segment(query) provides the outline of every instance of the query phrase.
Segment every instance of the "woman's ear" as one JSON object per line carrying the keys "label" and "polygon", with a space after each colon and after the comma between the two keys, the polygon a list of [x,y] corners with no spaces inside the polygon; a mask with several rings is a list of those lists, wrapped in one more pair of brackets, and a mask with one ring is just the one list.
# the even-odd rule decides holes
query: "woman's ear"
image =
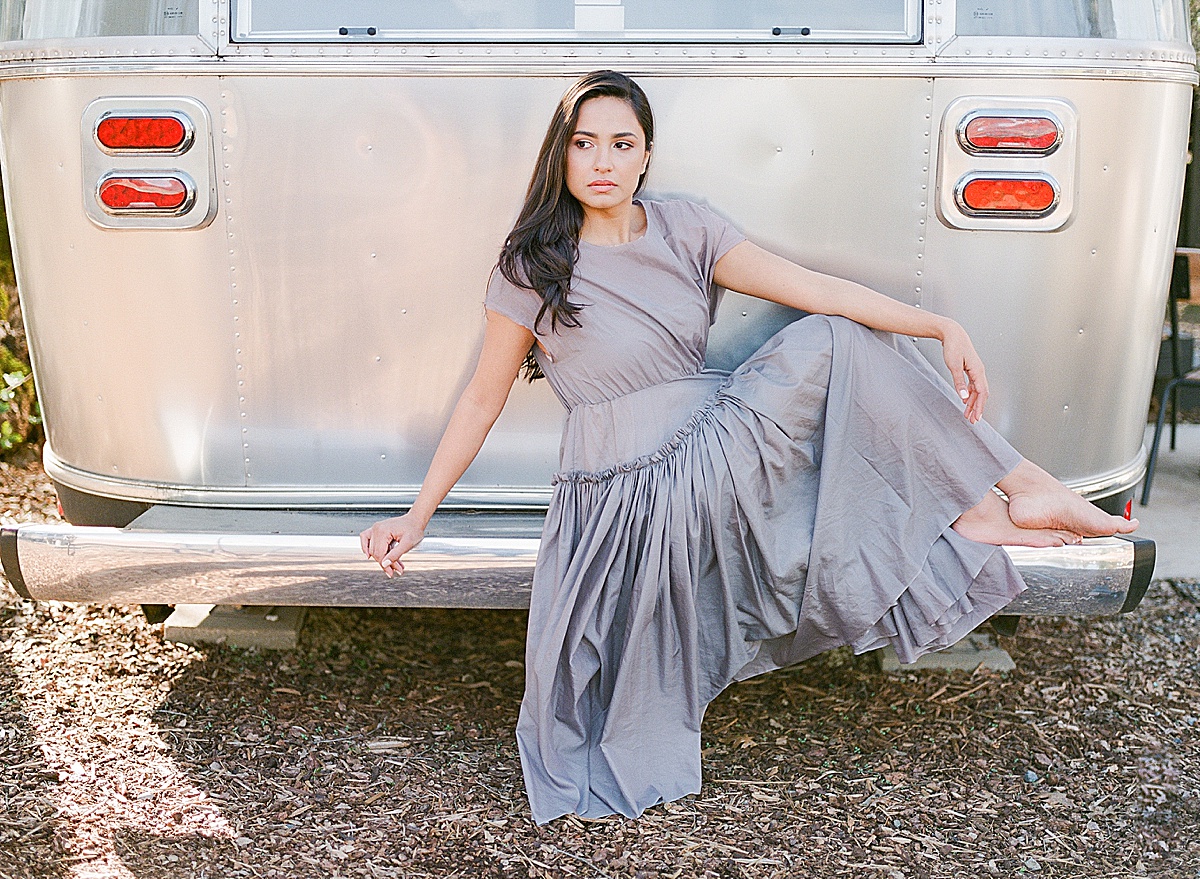
{"label": "woman's ear", "polygon": [[651,156],[653,145],[652,143],[648,143],[646,147],[645,158],[644,156],[643,166],[641,170],[641,175],[646,173]]}

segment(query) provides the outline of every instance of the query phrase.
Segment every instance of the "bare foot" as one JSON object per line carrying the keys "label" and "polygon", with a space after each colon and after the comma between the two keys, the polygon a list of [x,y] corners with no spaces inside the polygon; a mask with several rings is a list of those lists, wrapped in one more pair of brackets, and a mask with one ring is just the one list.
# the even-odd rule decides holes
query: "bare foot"
{"label": "bare foot", "polygon": [[1022,528],[1067,530],[1085,536],[1109,536],[1120,533],[1130,533],[1138,527],[1138,519],[1129,520],[1107,514],[1068,488],[1045,471],[1024,459],[1013,472],[998,484],[1009,498],[1008,513],[1014,524]]}
{"label": "bare foot", "polygon": [[989,491],[981,502],[961,515],[951,526],[961,535],[977,542],[995,545],[1013,545],[1037,547],[1057,547],[1080,542],[1080,535],[1065,530],[1040,528],[1026,528],[1016,525],[1010,515],[1008,504],[993,492]]}

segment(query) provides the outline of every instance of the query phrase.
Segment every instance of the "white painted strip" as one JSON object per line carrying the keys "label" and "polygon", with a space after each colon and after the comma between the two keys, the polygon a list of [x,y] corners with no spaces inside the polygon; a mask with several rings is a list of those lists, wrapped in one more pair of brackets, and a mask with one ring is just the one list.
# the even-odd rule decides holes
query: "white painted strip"
{"label": "white painted strip", "polygon": [[624,7],[615,5],[575,5],[575,27],[576,31],[620,32],[624,30]]}

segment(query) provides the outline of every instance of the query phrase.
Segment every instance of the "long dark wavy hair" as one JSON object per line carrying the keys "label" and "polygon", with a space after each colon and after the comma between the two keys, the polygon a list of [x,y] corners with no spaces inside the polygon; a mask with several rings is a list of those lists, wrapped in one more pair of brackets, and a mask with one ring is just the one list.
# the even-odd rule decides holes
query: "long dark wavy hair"
{"label": "long dark wavy hair", "polygon": [[[579,314],[584,306],[568,301],[571,280],[578,253],[578,243],[584,215],[582,206],[569,192],[566,182],[567,151],[577,124],[580,107],[587,100],[598,97],[614,97],[624,101],[631,107],[644,133],[647,149],[652,146],[654,134],[653,114],[645,93],[629,76],[610,70],[599,70],[584,75],[566,91],[554,113],[541,146],[523,206],[514,227],[507,237],[498,259],[498,268],[506,279],[517,286],[536,291],[543,300],[533,326],[538,327],[543,317],[548,314],[552,331],[557,331],[559,324],[568,327],[580,327]],[[531,382],[543,376],[534,356],[535,343],[526,356],[522,369],[525,377]],[[646,177],[645,171],[639,178],[635,193],[640,192]]]}

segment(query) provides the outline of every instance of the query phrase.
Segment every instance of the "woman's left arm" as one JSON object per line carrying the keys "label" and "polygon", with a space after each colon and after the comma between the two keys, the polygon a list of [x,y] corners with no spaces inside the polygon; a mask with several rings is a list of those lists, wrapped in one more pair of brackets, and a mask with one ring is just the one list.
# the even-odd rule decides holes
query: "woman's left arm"
{"label": "woman's left arm", "polygon": [[957,391],[965,403],[965,417],[974,424],[981,418],[988,393],[985,369],[967,333],[956,321],[900,302],[854,282],[806,269],[759,247],[747,240],[733,247],[715,263],[714,281],[722,287],[812,313],[843,316],[872,328],[909,336],[939,339],[942,343],[944,357]]}

